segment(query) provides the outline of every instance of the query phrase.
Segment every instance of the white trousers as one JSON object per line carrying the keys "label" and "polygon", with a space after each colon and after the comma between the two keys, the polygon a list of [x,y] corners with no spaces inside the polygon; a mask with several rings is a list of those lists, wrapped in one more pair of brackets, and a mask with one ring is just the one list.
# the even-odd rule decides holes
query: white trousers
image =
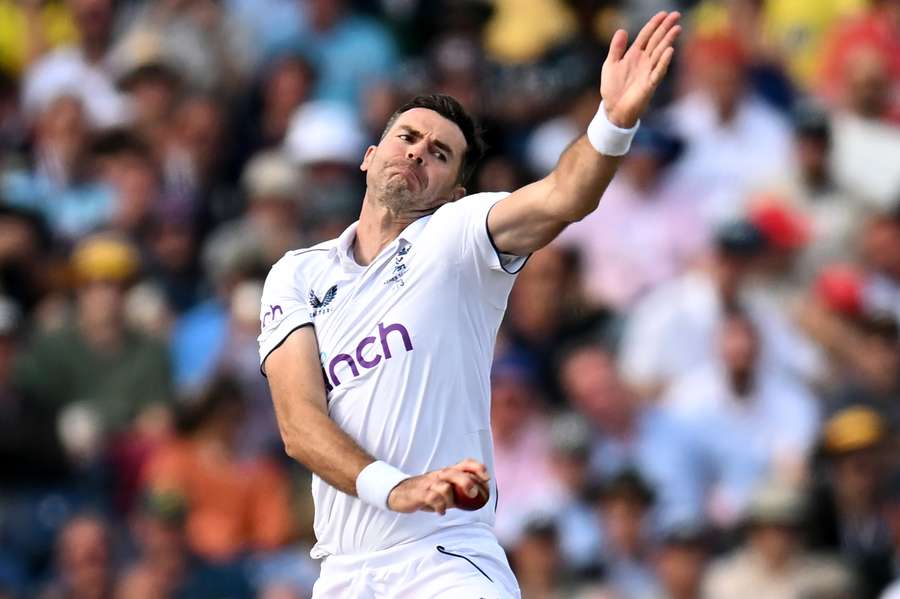
{"label": "white trousers", "polygon": [[481,528],[465,526],[441,531],[420,539],[375,552],[361,554],[328,556],[322,561],[320,576],[313,589],[313,599],[521,599],[521,594],[504,552],[491,532]]}

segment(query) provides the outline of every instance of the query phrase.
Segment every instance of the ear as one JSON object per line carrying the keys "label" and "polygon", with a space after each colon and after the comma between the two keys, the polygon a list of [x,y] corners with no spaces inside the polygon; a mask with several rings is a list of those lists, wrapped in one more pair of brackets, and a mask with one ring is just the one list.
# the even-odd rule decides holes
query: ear
{"label": "ear", "polygon": [[466,196],[466,188],[458,184],[453,190],[451,194],[451,202],[454,202]]}
{"label": "ear", "polygon": [[364,172],[368,170],[371,163],[372,158],[378,146],[370,145],[367,149],[364,155],[363,160],[360,166],[360,170]]}

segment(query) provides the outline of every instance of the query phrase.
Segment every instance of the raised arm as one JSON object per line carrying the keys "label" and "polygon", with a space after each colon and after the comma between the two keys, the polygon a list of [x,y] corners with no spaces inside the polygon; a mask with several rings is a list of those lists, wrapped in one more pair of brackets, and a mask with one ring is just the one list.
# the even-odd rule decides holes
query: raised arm
{"label": "raised arm", "polygon": [[666,73],[674,52],[673,45],[681,29],[678,23],[679,13],[660,12],[648,21],[629,48],[625,30],[615,32],[601,75],[602,104],[586,135],[579,137],[562,155],[557,166],[547,177],[515,191],[498,203],[488,215],[488,228],[499,251],[519,255],[526,255],[548,244],[570,223],[580,220],[597,208],[601,197],[614,175],[632,134],[654,91]]}
{"label": "raised arm", "polygon": [[486,482],[489,477],[484,465],[472,460],[465,460],[457,464],[416,476],[409,476],[369,455],[359,444],[332,421],[327,412],[326,393],[319,360],[319,350],[313,326],[303,326],[290,334],[265,360],[265,366],[280,432],[288,455],[304,465],[330,485],[345,493],[359,497],[377,507],[405,513],[421,510],[442,513],[454,506],[452,484],[460,485],[465,491],[474,493],[474,485],[467,473],[472,473]]}

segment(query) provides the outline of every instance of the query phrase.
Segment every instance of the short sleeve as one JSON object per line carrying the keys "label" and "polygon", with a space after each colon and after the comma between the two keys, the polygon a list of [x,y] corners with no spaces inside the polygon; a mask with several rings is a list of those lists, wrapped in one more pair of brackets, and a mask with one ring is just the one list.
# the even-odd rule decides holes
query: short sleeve
{"label": "short sleeve", "polygon": [[495,271],[515,274],[519,272],[529,257],[502,253],[498,250],[488,230],[487,221],[490,211],[497,202],[508,196],[509,192],[497,192],[495,193],[481,193],[466,197],[456,202],[453,208],[462,230],[461,247],[463,262],[470,263]]}
{"label": "short sleeve", "polygon": [[265,281],[261,302],[260,317],[260,334],[258,338],[261,370],[265,376],[264,364],[268,355],[284,342],[294,330],[312,323],[306,302],[305,291],[308,287],[303,280],[300,267],[295,256],[287,255],[277,262],[271,269]]}

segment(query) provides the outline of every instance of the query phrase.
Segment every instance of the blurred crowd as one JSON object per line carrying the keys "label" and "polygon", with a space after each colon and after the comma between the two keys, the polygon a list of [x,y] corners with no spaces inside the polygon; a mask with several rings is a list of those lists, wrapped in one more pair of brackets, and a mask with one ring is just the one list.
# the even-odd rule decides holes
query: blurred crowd
{"label": "blurred crowd", "polygon": [[319,571],[312,559],[310,473],[285,456],[257,356],[261,281],[283,252],[337,236],[358,214],[365,184],[358,164],[394,109],[417,92],[451,93],[481,120],[490,150],[468,185],[469,192],[512,190],[551,171],[563,149],[585,129],[599,102],[599,74],[609,38],[619,26],[634,33],[656,10],[683,10],[685,30],[672,67],[599,209],[530,258],[512,291],[492,374],[492,421],[500,495],[496,529],[527,599],[892,599],[900,597],[900,170],[900,0],[0,0],[0,596],[4,599],[304,599]]}

